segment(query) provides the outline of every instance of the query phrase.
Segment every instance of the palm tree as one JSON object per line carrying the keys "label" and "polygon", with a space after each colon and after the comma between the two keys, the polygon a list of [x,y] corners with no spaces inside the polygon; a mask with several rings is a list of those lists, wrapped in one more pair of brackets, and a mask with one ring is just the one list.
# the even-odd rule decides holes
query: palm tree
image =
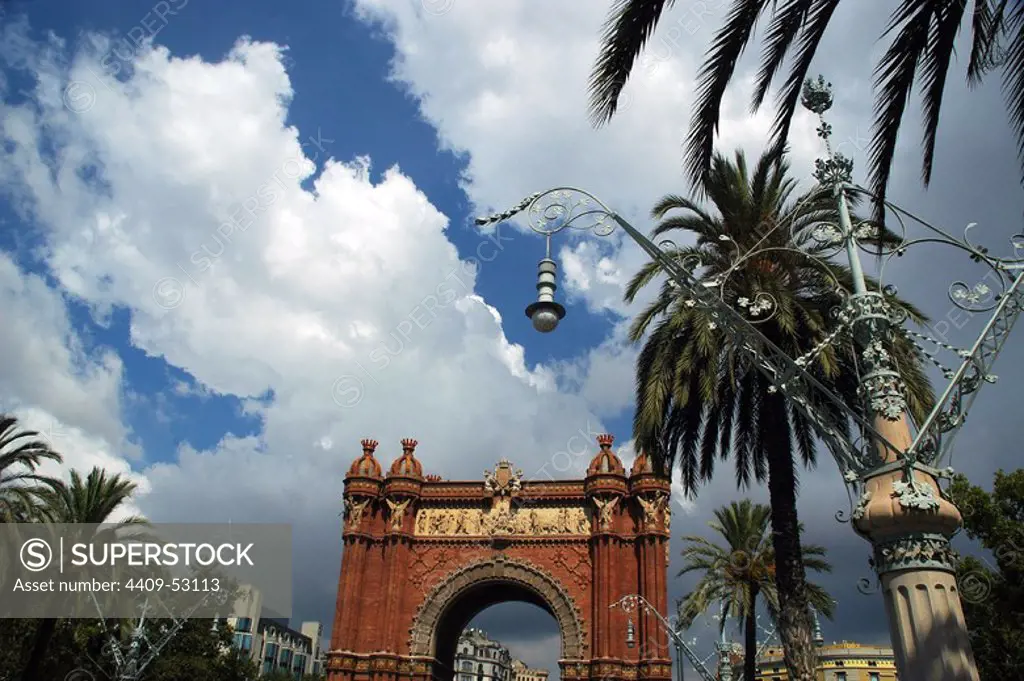
{"label": "palm tree", "polygon": [[[719,629],[724,630],[727,617],[734,617],[743,621],[745,654],[744,675],[745,681],[754,681],[756,671],[757,637],[756,615],[758,598],[763,597],[774,620],[779,613],[779,598],[774,578],[775,570],[774,553],[770,539],[770,507],[745,499],[740,502],[733,502],[714,511],[715,519],[707,524],[725,540],[725,546],[714,543],[703,537],[691,535],[682,537],[687,544],[682,553],[685,561],[679,575],[700,571],[703,575],[695,587],[679,604],[684,625],[689,626],[695,618],[721,602],[725,606]],[[831,566],[824,560],[825,548],[815,545],[803,545],[804,569],[820,572],[831,572]],[[813,607],[828,617],[832,616],[834,602],[822,587],[808,583],[808,597]]]}
{"label": "palm tree", "polygon": [[19,429],[17,418],[7,414],[0,414],[0,522],[27,522],[33,519],[38,509],[38,499],[37,494],[44,479],[36,474],[36,469],[45,461],[63,462],[61,455],[51,449],[45,441],[38,439],[40,433]]}
{"label": "palm tree", "polygon": [[[78,471],[71,470],[68,482],[53,478],[44,479],[48,487],[39,492],[41,519],[51,523],[83,524],[92,525],[107,524],[121,507],[130,500],[137,488],[137,484],[119,474],[108,475],[102,468],[94,467],[84,480]],[[29,660],[26,666],[24,678],[29,679],[38,678],[46,651],[57,627],[58,618],[45,618],[39,623]],[[140,516],[132,515],[104,529],[103,532],[113,534],[127,527],[148,525],[148,521]]]}
{"label": "palm tree", "polygon": [[[899,132],[913,85],[922,89],[924,127],[922,176],[925,187],[930,183],[940,110],[957,33],[965,21],[971,22],[972,46],[966,74],[968,85],[977,86],[991,70],[1002,69],[1002,87],[1011,124],[1016,134],[1024,184],[1024,2],[1001,0],[902,0],[892,13],[884,35],[895,35],[875,69],[875,117],[868,154],[870,190],[884,199]],[[770,12],[751,108],[758,110],[787,57],[792,57],[790,70],[778,97],[772,144],[778,150],[785,144],[800,94],[820,42],[841,0],[733,0],[724,24],[714,36],[698,76],[698,96],[686,145],[686,169],[700,181],[706,180],[713,158],[713,144],[726,88],[733,79],[737,62],[754,34],[755,24]],[[601,50],[590,79],[590,117],[597,126],[608,121],[616,111],[618,99],[636,61],[664,13],[675,0],[616,0],[605,26]],[[883,206],[877,203],[875,219],[881,221]]]}
{"label": "palm tree", "polygon": [[[104,524],[129,501],[137,489],[137,484],[119,474],[108,475],[108,471],[95,466],[84,480],[78,471],[71,470],[68,483],[55,479],[47,479],[48,489],[43,490],[40,495],[43,504],[41,512],[46,520],[53,523]],[[149,522],[141,516],[132,515],[116,523],[116,530],[132,525],[145,525]]]}
{"label": "palm tree", "polygon": [[[798,528],[796,459],[814,466],[815,446],[813,427],[749,360],[735,338],[716,327],[708,313],[667,281],[654,301],[638,314],[629,330],[632,342],[645,341],[637,361],[637,406],[633,424],[637,447],[650,453],[668,469],[679,467],[684,488],[691,496],[702,482],[712,477],[716,460],[732,455],[739,487],[767,481],[770,496],[777,589],[780,598],[779,627],[787,665],[794,680],[807,681],[813,678],[814,654],[805,570]],[[833,329],[830,312],[840,303],[836,285],[852,291],[852,276],[848,268],[823,260],[827,249],[813,238],[814,228],[824,221],[838,222],[830,192],[818,188],[793,201],[794,184],[783,156],[770,152],[762,156],[751,174],[741,152],[731,161],[717,154],[705,188],[716,211],[708,211],[686,197],[667,195],[652,209],[654,219],[665,219],[653,230],[656,237],[679,229],[697,236],[694,246],[671,246],[667,257],[683,263],[699,256],[704,266],[694,274],[705,282],[723,280],[724,302],[736,308],[770,297],[775,305],[758,326],[763,334],[791,357],[803,357]],[[857,392],[856,356],[848,343],[825,344],[805,368],[853,408],[866,412]],[[918,352],[906,337],[898,334],[891,349],[906,382],[909,414],[920,422],[933,403],[932,388],[922,369]],[[624,298],[629,302],[662,272],[661,264],[651,260],[629,282]],[[823,399],[812,406],[841,433],[849,434],[849,423],[839,408]],[[895,297],[889,301],[903,307],[911,320],[923,321],[922,313]],[[726,279],[739,254],[756,249],[763,255],[745,258]],[[869,279],[868,288],[878,291],[878,282]]]}
{"label": "palm tree", "polygon": [[[29,523],[39,518],[39,495],[46,479],[35,471],[46,461],[62,462],[62,456],[50,448],[47,442],[39,438],[39,433],[19,428],[17,417],[7,414],[0,414],[0,523]],[[5,533],[4,546],[0,548],[0,583],[5,583],[16,563],[17,549],[21,542],[10,533]]]}

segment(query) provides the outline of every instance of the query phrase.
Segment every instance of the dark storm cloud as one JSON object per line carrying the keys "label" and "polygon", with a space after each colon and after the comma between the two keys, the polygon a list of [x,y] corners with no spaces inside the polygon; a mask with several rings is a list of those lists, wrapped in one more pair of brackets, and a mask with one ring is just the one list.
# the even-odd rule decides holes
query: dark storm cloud
{"label": "dark storm cloud", "polygon": [[469,626],[484,629],[491,637],[504,642],[532,642],[548,639],[559,634],[557,624],[552,615],[537,606],[525,603],[515,602],[494,606],[484,611],[474,618]]}

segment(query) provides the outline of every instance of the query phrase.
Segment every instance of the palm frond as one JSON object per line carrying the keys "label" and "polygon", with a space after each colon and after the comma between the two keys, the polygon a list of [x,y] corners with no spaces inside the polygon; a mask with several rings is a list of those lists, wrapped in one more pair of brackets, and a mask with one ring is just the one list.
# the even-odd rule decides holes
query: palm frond
{"label": "palm frond", "polygon": [[875,70],[875,86],[877,93],[874,109],[875,115],[868,151],[870,189],[876,199],[874,219],[881,224],[885,222],[884,205],[899,130],[914,83],[916,71],[928,47],[932,16],[930,0],[904,0],[892,15],[886,33],[900,29]]}
{"label": "palm frond", "polygon": [[[1005,34],[1010,36],[1003,63],[1002,91],[1006,100],[1011,126],[1016,134],[1018,155],[1024,167],[1024,4],[1017,2],[1005,17]],[[1022,173],[1022,183],[1024,183],[1024,173]]]}
{"label": "palm frond", "polygon": [[763,37],[764,45],[761,63],[756,79],[751,107],[752,111],[759,110],[776,74],[781,67],[789,50],[804,24],[813,0],[787,0],[782,6],[774,8],[773,17]]}
{"label": "palm frond", "polygon": [[684,167],[687,173],[696,180],[697,189],[703,189],[713,157],[713,146],[719,123],[721,105],[727,86],[733,75],[737,63],[753,34],[757,21],[773,0],[734,0],[723,26],[715,35],[698,74],[697,97],[691,119],[690,130],[686,144]]}
{"label": "palm frond", "polygon": [[962,0],[953,0],[931,10],[937,15],[932,20],[927,49],[921,64],[921,76],[923,83],[924,151],[922,171],[925,187],[930,183],[932,172],[936,136],[948,69],[954,50],[954,45],[967,3]]}
{"label": "palm frond", "polygon": [[840,0],[815,0],[805,15],[803,28],[797,41],[796,52],[789,73],[778,96],[776,107],[777,111],[772,131],[772,149],[782,149],[786,145],[793,116],[799,103],[803,86],[817,49],[838,4]]}
{"label": "palm frond", "polygon": [[653,33],[664,11],[673,5],[675,0],[616,0],[604,25],[599,56],[590,77],[590,118],[593,125],[600,126],[608,122],[617,110],[619,97],[628,79],[636,60]]}

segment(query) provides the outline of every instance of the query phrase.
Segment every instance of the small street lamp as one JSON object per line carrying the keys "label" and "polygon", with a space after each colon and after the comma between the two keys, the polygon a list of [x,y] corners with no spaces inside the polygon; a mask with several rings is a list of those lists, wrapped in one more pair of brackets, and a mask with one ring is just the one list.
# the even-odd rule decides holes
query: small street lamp
{"label": "small street lamp", "polygon": [[[688,303],[703,309],[713,325],[734,338],[735,343],[771,382],[769,391],[782,393],[811,424],[834,458],[850,491],[854,530],[873,544],[873,565],[882,586],[899,676],[908,681],[979,681],[955,579],[954,554],[948,541],[961,525],[960,511],[944,496],[937,480],[952,475],[952,469],[939,467],[949,457],[952,442],[981,386],[997,379],[989,370],[1024,306],[1024,233],[1011,238],[1014,257],[998,258],[971,241],[970,224],[959,239],[889,202],[884,204],[903,230],[898,245],[882,244],[877,225],[853,222],[849,213],[850,196],[876,197],[852,181],[852,161],[831,150],[831,127],[822,116],[833,104],[831,88],[821,77],[805,82],[801,104],[819,116],[818,136],[824,141],[828,157],[816,161],[814,179],[834,193],[840,223],[820,225],[813,233],[814,256],[794,244],[755,247],[745,253],[727,234],[718,238],[736,250],[730,270],[713,280],[702,280],[696,273],[703,265],[698,255],[674,259],[590,193],[569,186],[530,195],[509,211],[476,220],[478,225],[493,224],[525,212],[531,228],[547,239],[546,257],[539,266],[538,301],[526,309],[538,331],[552,332],[565,312],[554,300],[556,268],[550,257],[550,237],[568,227],[606,236],[620,226],[659,265]],[[764,290],[728,303],[727,286],[731,276],[752,260],[766,259],[781,250],[808,258],[829,273],[827,261],[844,252],[854,281],[852,292],[833,282],[842,303],[835,311],[837,327],[804,357],[790,357],[756,328],[775,315],[775,300]],[[949,286],[950,302],[973,315],[990,315],[974,345],[963,350],[905,327],[906,311],[891,303],[893,287],[868,290],[859,254],[866,244],[882,259],[880,281],[889,262],[917,244],[949,245],[989,269],[984,281],[972,286],[957,280]],[[915,344],[949,381],[929,416],[911,434],[903,380],[888,345],[898,332]],[[826,346],[849,342],[857,353],[862,409],[851,407],[805,369]],[[837,431],[814,405],[828,401],[861,431],[857,439]],[[922,343],[958,354],[959,367],[947,368]],[[911,237],[906,230],[912,222],[925,234]]]}
{"label": "small street lamp", "polygon": [[565,310],[563,306],[553,300],[556,287],[557,263],[549,257],[540,261],[538,269],[538,300],[527,307],[525,313],[531,320],[535,329],[540,332],[545,333],[553,331],[565,314]]}

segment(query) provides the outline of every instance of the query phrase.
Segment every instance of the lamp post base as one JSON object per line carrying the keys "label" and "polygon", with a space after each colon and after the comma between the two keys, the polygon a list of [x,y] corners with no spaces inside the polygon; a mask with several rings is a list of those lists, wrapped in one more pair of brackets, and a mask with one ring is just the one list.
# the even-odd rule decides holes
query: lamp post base
{"label": "lamp post base", "polygon": [[955,574],[938,569],[912,569],[887,573],[881,576],[882,591],[890,626],[890,634],[901,681],[980,681],[969,641]]}

